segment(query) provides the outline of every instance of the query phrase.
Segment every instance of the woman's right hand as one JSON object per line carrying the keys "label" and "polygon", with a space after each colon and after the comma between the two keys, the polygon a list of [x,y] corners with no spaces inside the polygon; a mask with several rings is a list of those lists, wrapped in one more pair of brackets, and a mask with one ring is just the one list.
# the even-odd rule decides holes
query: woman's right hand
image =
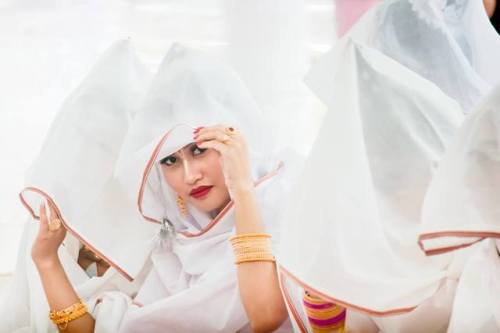
{"label": "woman's right hand", "polygon": [[57,230],[50,230],[48,222],[58,218],[54,208],[49,203],[50,213],[50,220],[46,212],[46,205],[41,203],[39,212],[40,220],[39,232],[33,244],[31,254],[34,263],[38,266],[51,265],[58,262],[58,249],[65,237],[66,233],[65,227],[61,222]]}

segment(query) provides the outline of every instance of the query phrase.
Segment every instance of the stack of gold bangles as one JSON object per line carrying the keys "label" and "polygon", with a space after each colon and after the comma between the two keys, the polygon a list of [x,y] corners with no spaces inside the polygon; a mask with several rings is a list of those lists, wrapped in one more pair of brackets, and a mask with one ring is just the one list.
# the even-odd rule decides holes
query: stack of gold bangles
{"label": "stack of gold bangles", "polygon": [[274,262],[275,260],[271,250],[271,240],[270,242],[271,235],[263,233],[251,233],[247,234],[236,235],[230,238],[230,239],[236,259],[235,263],[239,264],[247,262],[268,261]]}
{"label": "stack of gold bangles", "polygon": [[57,325],[60,330],[66,330],[68,323],[81,317],[88,312],[86,305],[84,304],[82,300],[80,300],[69,307],[62,310],[56,311],[50,311],[49,316],[50,320],[56,325]]}

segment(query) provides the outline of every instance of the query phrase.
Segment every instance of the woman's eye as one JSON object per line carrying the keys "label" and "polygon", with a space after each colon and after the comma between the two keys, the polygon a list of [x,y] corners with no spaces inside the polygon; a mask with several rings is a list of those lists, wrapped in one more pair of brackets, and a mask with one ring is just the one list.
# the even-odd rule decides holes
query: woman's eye
{"label": "woman's eye", "polygon": [[192,152],[194,156],[199,155],[204,153],[207,149],[199,148],[198,146],[194,145],[193,145],[191,149]]}
{"label": "woman's eye", "polygon": [[177,158],[174,156],[168,156],[160,160],[160,164],[163,164],[169,166],[173,165],[177,162]]}

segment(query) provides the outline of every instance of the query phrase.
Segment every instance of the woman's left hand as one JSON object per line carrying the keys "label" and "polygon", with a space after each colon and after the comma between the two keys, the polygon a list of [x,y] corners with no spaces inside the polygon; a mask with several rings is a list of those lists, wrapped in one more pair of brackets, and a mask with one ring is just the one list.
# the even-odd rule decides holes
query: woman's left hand
{"label": "woman's left hand", "polygon": [[254,185],[252,179],[247,144],[242,134],[231,126],[217,125],[214,126],[198,128],[194,133],[194,139],[198,147],[203,149],[210,148],[214,149],[220,153],[221,157],[221,163],[225,179],[226,185],[232,198],[239,193],[253,190]]}
{"label": "woman's left hand", "polygon": [[31,254],[32,258],[36,265],[51,264],[58,261],[58,256],[57,252],[59,247],[65,238],[66,232],[64,225],[62,225],[61,220],[57,221],[58,217],[54,208],[49,203],[50,213],[50,220],[46,213],[46,205],[42,204],[39,211],[40,221],[39,232],[33,244]]}

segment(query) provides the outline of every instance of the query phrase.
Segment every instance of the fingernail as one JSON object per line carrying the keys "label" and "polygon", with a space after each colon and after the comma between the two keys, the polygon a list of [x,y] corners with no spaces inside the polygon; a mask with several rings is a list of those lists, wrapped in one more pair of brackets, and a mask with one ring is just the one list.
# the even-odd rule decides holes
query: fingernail
{"label": "fingernail", "polygon": [[197,133],[202,129],[205,127],[197,127],[194,131],[193,133]]}
{"label": "fingernail", "polygon": [[204,142],[202,141],[195,141],[195,144],[198,146],[202,144]]}

